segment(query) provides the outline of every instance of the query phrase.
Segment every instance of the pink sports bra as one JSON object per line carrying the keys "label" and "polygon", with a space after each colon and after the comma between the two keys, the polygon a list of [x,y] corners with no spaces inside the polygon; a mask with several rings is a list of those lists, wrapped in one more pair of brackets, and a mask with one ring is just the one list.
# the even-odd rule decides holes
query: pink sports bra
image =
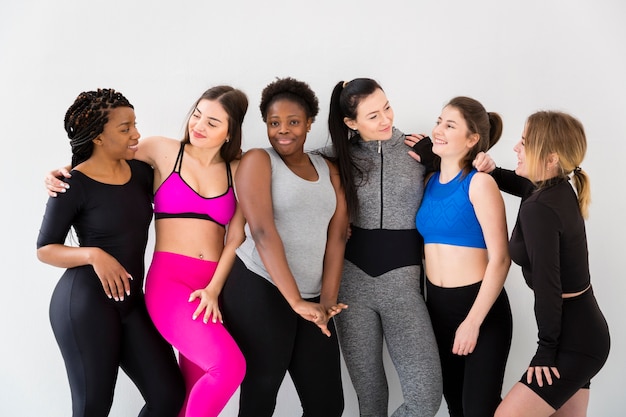
{"label": "pink sports bra", "polygon": [[232,185],[232,176],[229,162],[225,164],[228,181],[228,188],[224,194],[214,197],[204,197],[200,195],[188,185],[180,175],[185,144],[182,142],[173,171],[159,187],[156,191],[154,197],[154,205],[155,219],[172,218],[194,218],[212,221],[224,227],[234,215],[236,208],[236,199]]}

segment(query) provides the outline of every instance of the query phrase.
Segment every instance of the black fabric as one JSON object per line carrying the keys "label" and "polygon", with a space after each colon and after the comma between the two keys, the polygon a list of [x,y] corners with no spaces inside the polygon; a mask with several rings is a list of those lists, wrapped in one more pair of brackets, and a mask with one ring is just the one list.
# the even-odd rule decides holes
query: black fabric
{"label": "black fabric", "polygon": [[425,168],[425,173],[431,173],[435,171],[435,161],[440,157],[432,152],[432,141],[430,137],[426,136],[417,142],[412,146],[413,151],[420,156],[420,161]]}
{"label": "black fabric", "polygon": [[93,267],[88,265],[67,269],[56,286],[50,304],[50,319],[54,333],[65,362],[72,395],[73,416],[103,417],[109,414],[119,366],[123,369],[137,386],[147,402],[139,416],[175,417],[181,408],[185,395],[184,383],[172,349],[157,331],[147,313],[143,296],[144,256],[152,214],[153,169],[143,162],[131,160],[129,164],[132,174],[129,181],[122,185],[111,185],[98,182],[75,170],[67,181],[71,185],[67,191],[48,201],[37,241],[37,248],[52,244],[63,244],[72,226],[81,247],[98,247],[112,256],[132,275],[130,294],[121,302],[108,298]]}
{"label": "black fabric", "polygon": [[599,307],[591,288],[581,295],[563,300],[562,325],[562,336],[560,340],[554,363],[560,374],[560,378],[553,377],[553,384],[549,385],[544,381],[543,387],[539,387],[535,378],[528,385],[526,371],[521,375],[520,382],[526,385],[555,409],[558,409],[581,388],[589,388],[591,378],[596,375],[606,362],[610,348],[610,339],[608,325]]}
{"label": "black fabric", "polygon": [[455,288],[444,288],[435,286],[427,280],[427,303],[439,349],[442,369],[444,397],[451,417],[478,417],[493,416],[501,400],[502,385],[512,337],[512,315],[506,291],[503,289],[483,321],[475,350],[467,356],[461,356],[451,353],[456,331],[461,322],[465,319],[477,296],[481,283]]}
{"label": "black fabric", "polygon": [[[237,343],[246,359],[246,374],[240,388],[239,417],[272,417],[278,392],[286,373],[289,372],[301,402],[304,417],[338,417],[342,415],[344,404],[340,364],[340,352],[333,319],[327,324],[332,337],[325,336],[316,324],[306,320],[295,313],[277,288],[266,279],[248,270],[242,261],[237,257],[222,292],[222,307],[225,325]],[[319,302],[319,297],[308,301]]]}
{"label": "black fabric", "polygon": [[411,265],[421,265],[423,257],[423,241],[417,230],[412,229],[406,230],[371,229],[364,229],[351,225],[351,235],[347,242],[344,257],[372,277],[379,276],[391,270]]}

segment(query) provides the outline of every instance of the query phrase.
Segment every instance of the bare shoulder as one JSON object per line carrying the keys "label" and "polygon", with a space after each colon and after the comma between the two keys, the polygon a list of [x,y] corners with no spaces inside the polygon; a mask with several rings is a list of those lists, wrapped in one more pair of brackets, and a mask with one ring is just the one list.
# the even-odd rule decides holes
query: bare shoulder
{"label": "bare shoulder", "polygon": [[472,178],[470,183],[469,190],[470,201],[475,205],[480,203],[482,201],[490,201],[492,202],[497,201],[498,205],[503,199],[496,182],[491,175],[483,172],[477,172]]}

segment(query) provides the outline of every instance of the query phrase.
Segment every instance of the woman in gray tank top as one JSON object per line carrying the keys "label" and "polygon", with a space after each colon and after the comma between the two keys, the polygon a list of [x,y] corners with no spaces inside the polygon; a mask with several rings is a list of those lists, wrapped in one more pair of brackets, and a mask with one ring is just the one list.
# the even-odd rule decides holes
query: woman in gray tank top
{"label": "woman in gray tank top", "polygon": [[275,407],[277,394],[286,373],[290,374],[301,401],[304,415],[314,417],[341,416],[344,406],[340,367],[340,354],[332,317],[348,307],[337,300],[342,268],[348,222],[345,198],[340,186],[337,167],[320,156],[304,153],[304,146],[307,133],[319,109],[318,100],[307,84],[285,77],[270,84],[263,90],[260,107],[272,148],[249,150],[242,158],[235,179],[236,190],[246,221],[246,241],[236,250],[237,258],[223,290],[223,308],[225,323],[246,358],[247,371],[241,386],[239,416],[272,416]]}

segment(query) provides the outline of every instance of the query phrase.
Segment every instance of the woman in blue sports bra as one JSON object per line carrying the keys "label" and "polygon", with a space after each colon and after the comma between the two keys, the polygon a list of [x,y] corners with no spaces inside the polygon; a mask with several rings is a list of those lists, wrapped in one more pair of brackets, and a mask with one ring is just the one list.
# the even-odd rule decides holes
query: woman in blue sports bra
{"label": "woman in blue sports bra", "polygon": [[438,345],[442,367],[443,391],[450,416],[492,416],[501,401],[502,384],[512,336],[512,320],[509,302],[503,287],[510,264],[507,229],[503,199],[493,178],[472,168],[472,162],[478,152],[485,151],[499,140],[502,130],[502,122],[499,114],[488,112],[476,100],[465,97],[455,97],[444,107],[432,132],[433,151],[439,158],[439,169],[428,179],[421,205],[416,217],[416,225],[424,240],[427,304]]}

